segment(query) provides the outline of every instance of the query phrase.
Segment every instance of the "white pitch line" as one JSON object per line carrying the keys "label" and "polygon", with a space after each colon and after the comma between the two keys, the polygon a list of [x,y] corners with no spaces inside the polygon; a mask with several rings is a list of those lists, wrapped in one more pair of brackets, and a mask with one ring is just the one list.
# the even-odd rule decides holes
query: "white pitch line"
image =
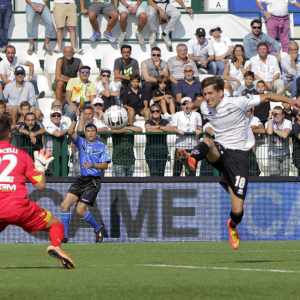
{"label": "white pitch line", "polygon": [[192,266],[188,266],[164,265],[159,265],[147,264],[145,265],[137,265],[135,266],[148,267],[155,267],[174,268],[194,269],[200,269],[217,270],[221,270],[240,271],[248,271],[263,272],[282,273],[300,273],[300,271],[285,270],[267,269],[257,269],[241,268],[237,268],[217,267],[206,267]]}

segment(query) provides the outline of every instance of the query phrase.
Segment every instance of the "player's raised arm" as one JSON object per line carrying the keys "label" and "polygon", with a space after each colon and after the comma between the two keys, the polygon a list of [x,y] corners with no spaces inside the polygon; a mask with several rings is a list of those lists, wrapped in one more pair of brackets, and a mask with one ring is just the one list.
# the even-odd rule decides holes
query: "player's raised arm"
{"label": "player's raised arm", "polygon": [[80,115],[80,111],[81,110],[77,109],[76,113],[73,119],[70,127],[68,131],[68,133],[71,137],[72,140],[75,141],[77,140],[77,133],[75,131],[76,124],[77,122],[77,116]]}
{"label": "player's raised arm", "polygon": [[282,102],[290,104],[295,110],[300,110],[300,96],[298,99],[294,100],[292,98],[276,94],[261,94],[260,97],[260,103],[264,103],[269,101],[274,102]]}

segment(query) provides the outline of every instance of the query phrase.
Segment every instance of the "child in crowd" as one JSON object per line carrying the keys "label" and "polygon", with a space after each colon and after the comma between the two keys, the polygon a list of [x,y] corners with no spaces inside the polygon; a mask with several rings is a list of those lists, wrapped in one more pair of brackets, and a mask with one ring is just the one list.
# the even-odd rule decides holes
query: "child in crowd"
{"label": "child in crowd", "polygon": [[145,121],[149,119],[150,117],[150,111],[148,107],[148,99],[146,99],[143,89],[139,87],[140,79],[141,81],[139,73],[135,73],[130,76],[130,82],[131,86],[126,90],[125,90],[123,98],[123,107],[128,110],[129,120],[129,125],[132,125],[134,122],[134,116],[137,114],[141,115],[145,117]]}
{"label": "child in crowd", "polygon": [[26,101],[25,101],[20,104],[20,112],[17,119],[16,128],[17,129],[22,125],[24,124],[26,114],[29,112],[30,112],[31,105]]}
{"label": "child in crowd", "polygon": [[244,75],[245,85],[241,86],[238,88],[236,96],[242,96],[250,94],[257,95],[259,94],[256,88],[253,84],[254,78],[254,73],[251,71],[247,71]]}
{"label": "child in crowd", "polygon": [[[175,100],[172,95],[172,93],[170,90],[166,90],[166,88],[169,82],[168,79],[169,78],[165,75],[159,75],[157,78],[157,83],[158,81],[159,88],[154,90],[152,93],[152,97],[154,102],[159,103],[162,109],[163,115],[164,118],[167,119],[171,117],[171,116],[175,114]],[[168,107],[171,114],[171,115],[168,112]]]}
{"label": "child in crowd", "polygon": [[96,97],[100,97],[104,100],[104,104],[103,111],[104,111],[108,108],[113,105],[116,105],[116,102],[115,97],[118,97],[119,95],[115,82],[110,80],[111,73],[110,69],[101,69],[99,78],[98,76],[96,80],[98,82],[96,88]]}
{"label": "child in crowd", "polygon": [[3,115],[9,115],[6,111],[6,102],[4,100],[0,100],[0,117]]}

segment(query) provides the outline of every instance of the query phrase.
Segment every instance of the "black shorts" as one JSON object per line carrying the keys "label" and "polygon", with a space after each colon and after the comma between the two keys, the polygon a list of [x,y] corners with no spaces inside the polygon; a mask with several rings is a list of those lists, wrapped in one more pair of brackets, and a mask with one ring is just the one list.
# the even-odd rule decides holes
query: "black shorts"
{"label": "black shorts", "polygon": [[223,173],[220,179],[220,183],[229,194],[228,186],[231,188],[236,196],[244,200],[246,196],[248,182],[249,160],[249,156],[248,151],[237,150],[225,149],[222,145],[217,142],[214,142],[220,154],[219,160],[213,163],[210,163],[213,167]]}
{"label": "black shorts", "polygon": [[93,205],[100,189],[101,185],[101,178],[99,177],[87,176],[81,176],[77,178],[77,179],[71,186],[67,192],[76,195],[79,199],[78,201],[93,207]]}
{"label": "black shorts", "polygon": [[141,114],[140,114],[144,108],[145,107],[131,107],[135,110],[136,114],[137,114],[141,116]]}

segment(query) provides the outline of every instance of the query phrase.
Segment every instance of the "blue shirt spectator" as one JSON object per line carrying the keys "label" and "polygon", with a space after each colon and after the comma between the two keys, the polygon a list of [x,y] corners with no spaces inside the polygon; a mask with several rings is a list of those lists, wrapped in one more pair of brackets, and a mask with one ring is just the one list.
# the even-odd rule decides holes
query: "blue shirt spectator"
{"label": "blue shirt spectator", "polygon": [[72,142],[78,147],[78,148],[80,152],[80,163],[81,175],[84,176],[92,176],[96,177],[101,176],[101,169],[91,168],[84,169],[83,166],[83,162],[87,162],[93,164],[97,164],[105,162],[111,163],[111,156],[109,151],[107,147],[103,144],[97,140],[92,143],[90,143],[85,139],[77,135],[77,140]]}
{"label": "blue shirt spectator", "polygon": [[[246,85],[243,85],[239,87],[236,94],[237,98],[239,96],[243,96],[242,93],[243,90],[247,90],[247,89]],[[254,90],[258,93],[256,89],[256,85],[254,85],[254,88],[250,91]]]}

